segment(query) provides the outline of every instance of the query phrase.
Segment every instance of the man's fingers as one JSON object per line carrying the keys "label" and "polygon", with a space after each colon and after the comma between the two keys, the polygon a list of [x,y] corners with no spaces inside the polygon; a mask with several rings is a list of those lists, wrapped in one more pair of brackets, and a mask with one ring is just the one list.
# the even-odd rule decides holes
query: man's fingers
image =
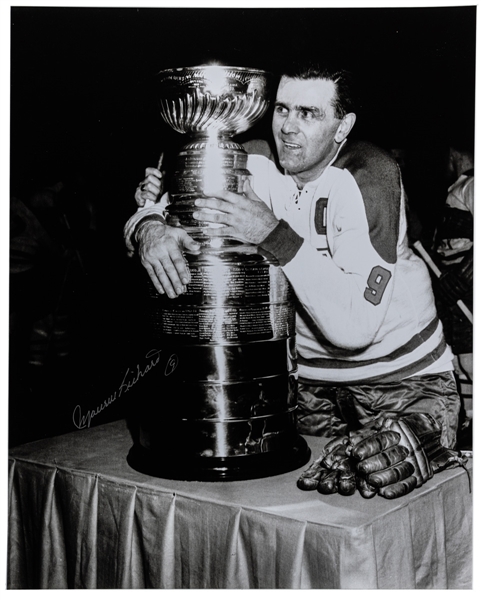
{"label": "man's fingers", "polygon": [[[246,241],[237,231],[235,227],[227,225],[221,227],[203,228],[204,233],[210,238],[219,237],[229,237],[237,239],[237,240]],[[194,254],[200,254],[200,245],[197,247],[195,247]],[[185,246],[188,251],[189,249]]]}
{"label": "man's fingers", "polygon": [[242,201],[244,197],[240,194],[223,189],[217,190],[203,189],[204,197],[198,199],[202,201],[217,199],[226,201],[227,203],[235,205]]}
{"label": "man's fingers", "polygon": [[169,298],[175,298],[180,294],[186,292],[184,281],[188,282],[190,278],[190,274],[183,258],[181,254],[178,255],[182,258],[176,257],[172,258],[164,252],[162,256],[151,256],[147,255],[141,257],[141,262],[146,269],[154,285],[159,293],[166,293]]}
{"label": "man's fingers", "polygon": [[145,206],[146,200],[150,200],[155,203],[159,196],[150,192],[141,192],[139,187],[135,195],[135,199],[138,206],[141,207]]}
{"label": "man's fingers", "polygon": [[211,238],[216,237],[231,237],[239,240],[242,238],[236,232],[234,228],[230,226],[223,226],[225,227],[213,228],[205,229],[206,234]]}
{"label": "man's fingers", "polygon": [[183,244],[184,250],[192,254],[199,254],[201,250],[201,245],[200,243],[196,241],[187,234],[184,235],[181,240],[182,244]]}
{"label": "man's fingers", "polygon": [[139,229],[139,254],[142,264],[146,269],[159,293],[166,293],[169,298],[176,298],[179,294],[186,293],[186,286],[191,279],[189,266],[182,251],[186,248],[190,249],[192,253],[198,254],[201,249],[201,245],[188,235],[186,231],[181,228],[170,227],[157,221],[148,221]]}
{"label": "man's fingers", "polygon": [[[252,188],[250,180],[246,179],[243,185],[243,193],[241,194],[233,192],[226,190],[216,190],[204,189],[204,196],[214,198],[225,200],[227,202],[234,205],[239,203],[243,201],[247,197],[253,200],[263,202],[255,193]],[[210,199],[208,198],[202,198],[205,199]]]}
{"label": "man's fingers", "polygon": [[[185,292],[185,285],[189,283],[191,278],[189,269],[184,258],[181,254],[177,255],[171,257],[171,265],[167,264],[166,270],[174,284],[175,288],[178,293],[182,293]],[[176,279],[180,279],[180,283],[176,283]]]}
{"label": "man's fingers", "polygon": [[229,201],[221,198],[199,198],[195,200],[195,206],[202,209],[210,209],[220,211],[224,213],[232,213],[234,209],[235,203]]}
{"label": "man's fingers", "polygon": [[151,175],[152,175],[158,179],[160,179],[163,177],[163,173],[158,169],[154,167],[147,167],[145,171],[145,177],[147,178]]}
{"label": "man's fingers", "polygon": [[151,192],[151,193],[156,195],[157,196],[160,192],[160,187],[158,183],[159,182],[151,181],[145,181],[141,186],[142,193],[143,192]]}
{"label": "man's fingers", "polygon": [[166,261],[162,264],[159,262],[154,264],[154,268],[156,275],[163,287],[166,293],[169,298],[175,298],[180,294],[184,292],[185,288],[179,279],[178,273],[173,264]]}
{"label": "man's fingers", "polygon": [[143,207],[148,199],[149,200],[156,202],[163,191],[164,182],[163,179],[164,175],[161,171],[155,168],[147,168],[145,171],[145,179],[138,184],[135,195],[135,199],[138,206]]}
{"label": "man's fingers", "polygon": [[135,196],[136,202],[139,207],[143,207],[145,205],[146,199],[147,198],[144,198],[140,192],[140,190],[137,191],[139,192],[135,194]]}
{"label": "man's fingers", "polygon": [[157,291],[161,294],[165,293],[170,298],[176,298],[177,296],[185,291],[185,287],[180,280],[176,269],[169,259],[164,258],[162,263],[160,260],[148,261],[146,259],[142,259],[142,264],[146,269]]}
{"label": "man's fingers", "polygon": [[168,296],[172,298],[186,291],[185,285],[190,282],[190,272],[177,242],[170,240],[167,244],[167,248],[152,261],[155,270]]}
{"label": "man's fingers", "polygon": [[190,271],[181,250],[185,250],[192,254],[200,254],[202,245],[190,236],[186,231],[181,228],[174,228],[173,231],[176,247],[171,250],[170,254],[175,258],[182,258],[184,262],[184,267],[190,282]]}
{"label": "man's fingers", "polygon": [[207,210],[202,210],[198,211],[195,211],[192,216],[199,221],[211,223],[216,224],[231,225],[233,222],[232,216],[225,213],[214,213]]}
{"label": "man's fingers", "polygon": [[165,291],[157,276],[157,275],[152,266],[148,263],[142,263],[145,268],[155,288],[159,294],[164,295]]}
{"label": "man's fingers", "polygon": [[150,183],[142,183],[137,189],[135,193],[135,199],[138,206],[143,207],[148,199],[152,201],[156,202],[161,192],[160,188]]}

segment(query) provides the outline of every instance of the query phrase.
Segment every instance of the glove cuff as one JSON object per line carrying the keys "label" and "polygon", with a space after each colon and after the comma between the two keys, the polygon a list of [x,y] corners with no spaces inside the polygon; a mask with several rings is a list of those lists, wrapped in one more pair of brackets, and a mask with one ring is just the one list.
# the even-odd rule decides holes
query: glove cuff
{"label": "glove cuff", "polygon": [[[429,420],[418,422],[417,418],[421,413],[414,413],[411,415],[407,415],[397,419],[386,419],[385,426],[392,431],[397,431],[401,436],[401,444],[407,446],[409,450],[409,456],[407,460],[412,463],[415,469],[414,474],[420,486],[433,476],[433,469],[423,445],[421,438],[426,442],[428,441],[427,434],[428,430],[428,426],[433,427],[433,423],[437,426],[436,422],[429,415],[421,415],[431,418],[433,422],[432,424]],[[419,425],[416,430],[415,424]],[[416,417],[412,419],[409,417]]]}
{"label": "glove cuff", "polygon": [[403,416],[400,421],[404,422],[418,438],[431,467],[433,474],[445,469],[463,465],[468,461],[459,452],[442,446],[440,441],[441,437],[441,430],[437,422],[430,414],[424,413],[413,413]]}

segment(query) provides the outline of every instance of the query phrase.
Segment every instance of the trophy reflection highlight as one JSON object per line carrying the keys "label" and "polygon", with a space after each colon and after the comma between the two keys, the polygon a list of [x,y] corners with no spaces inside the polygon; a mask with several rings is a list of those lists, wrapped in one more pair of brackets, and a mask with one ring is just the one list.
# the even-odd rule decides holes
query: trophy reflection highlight
{"label": "trophy reflection highlight", "polygon": [[260,254],[256,246],[225,237],[213,237],[208,234],[216,225],[199,222],[192,217],[195,199],[203,195],[205,189],[223,189],[242,194],[246,179],[252,177],[247,168],[247,152],[232,137],[250,128],[267,111],[269,75],[261,70],[212,65],[163,70],[159,74],[161,115],[175,131],[191,136],[178,155],[169,192],[168,224],[183,228],[202,245],[201,255],[185,255],[192,276],[187,291],[174,300],[159,295],[149,281],[149,296],[146,308],[153,346],[178,359],[175,371],[167,378],[160,374],[139,407],[139,438],[127,457],[133,468],[155,476],[192,480],[228,480],[256,478],[290,471],[306,463],[311,455],[308,445],[296,432],[297,370],[295,340],[295,313],[292,290],[280,267],[272,260]]}

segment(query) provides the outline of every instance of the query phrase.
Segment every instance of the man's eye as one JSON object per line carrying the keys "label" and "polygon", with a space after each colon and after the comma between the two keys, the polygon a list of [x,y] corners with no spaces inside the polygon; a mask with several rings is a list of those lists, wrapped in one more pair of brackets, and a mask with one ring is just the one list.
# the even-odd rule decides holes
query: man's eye
{"label": "man's eye", "polygon": [[301,118],[305,120],[309,120],[313,118],[313,114],[312,111],[306,110],[301,110],[300,113]]}
{"label": "man's eye", "polygon": [[287,114],[288,111],[287,108],[279,105],[275,107],[275,109],[276,113],[281,114]]}

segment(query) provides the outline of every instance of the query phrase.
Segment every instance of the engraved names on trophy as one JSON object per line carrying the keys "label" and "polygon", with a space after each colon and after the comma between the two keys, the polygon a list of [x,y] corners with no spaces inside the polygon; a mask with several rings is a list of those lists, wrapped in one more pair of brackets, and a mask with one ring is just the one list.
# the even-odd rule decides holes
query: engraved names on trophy
{"label": "engraved names on trophy", "polygon": [[291,292],[284,275],[280,270],[267,263],[263,264],[224,264],[215,265],[203,264],[191,265],[191,281],[187,287],[187,291],[173,302],[165,301],[159,305],[155,300],[159,298],[151,285],[151,296],[153,303],[151,313],[151,325],[155,334],[161,337],[166,336],[201,342],[264,340],[283,338],[294,334],[294,310],[291,300]]}

